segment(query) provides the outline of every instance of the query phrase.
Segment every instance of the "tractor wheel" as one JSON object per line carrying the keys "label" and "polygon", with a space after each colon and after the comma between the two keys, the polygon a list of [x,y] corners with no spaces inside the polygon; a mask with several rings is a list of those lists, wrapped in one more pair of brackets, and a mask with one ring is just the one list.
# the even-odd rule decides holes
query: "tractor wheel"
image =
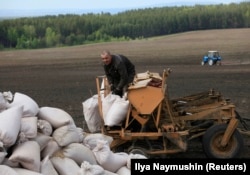
{"label": "tractor wheel", "polygon": [[211,66],[214,64],[214,61],[211,59],[208,60],[208,65]]}
{"label": "tractor wheel", "polygon": [[201,65],[204,66],[205,64],[204,60],[203,62],[202,60]]}
{"label": "tractor wheel", "polygon": [[221,61],[217,61],[217,65],[220,66],[222,65]]}
{"label": "tractor wheel", "polygon": [[239,156],[241,151],[243,148],[243,139],[241,135],[237,129],[235,130],[230,139],[227,145],[223,147],[223,146],[220,145],[221,140],[227,127],[227,124],[221,124],[217,125],[214,125],[209,128],[204,135],[202,140],[203,146],[204,151],[208,158],[217,158],[222,159],[235,158]]}

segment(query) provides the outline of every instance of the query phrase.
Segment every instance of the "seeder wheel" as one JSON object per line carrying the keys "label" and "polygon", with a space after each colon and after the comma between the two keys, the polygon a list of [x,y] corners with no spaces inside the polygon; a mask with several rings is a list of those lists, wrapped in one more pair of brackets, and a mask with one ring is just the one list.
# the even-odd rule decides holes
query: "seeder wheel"
{"label": "seeder wheel", "polygon": [[229,141],[227,145],[223,147],[221,144],[220,144],[225,131],[226,131],[227,125],[225,124],[221,124],[219,125],[215,125],[209,128],[206,132],[203,137],[203,148],[206,155],[210,158],[217,158],[221,159],[230,158],[235,158],[239,156],[244,144],[243,143],[243,139],[241,135],[237,129],[234,132]]}

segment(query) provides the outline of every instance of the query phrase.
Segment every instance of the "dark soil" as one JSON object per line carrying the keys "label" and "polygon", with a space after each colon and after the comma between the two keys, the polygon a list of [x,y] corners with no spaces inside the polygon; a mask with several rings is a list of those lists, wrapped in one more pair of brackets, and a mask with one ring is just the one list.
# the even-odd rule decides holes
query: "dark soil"
{"label": "dark soil", "polygon": [[[13,93],[18,92],[24,93],[34,99],[40,107],[46,106],[62,108],[74,118],[76,124],[81,127],[84,127],[84,120],[82,102],[89,98],[96,93],[96,88],[95,79],[97,75],[103,75],[103,70],[101,66],[98,54],[104,46],[102,45],[88,47],[89,53],[82,47],[75,47],[57,50],[17,51],[12,51],[0,52],[0,86],[0,92],[9,91]],[[138,73],[148,71],[161,73],[165,68],[171,68],[172,72],[168,80],[169,93],[171,98],[181,97],[199,92],[206,91],[213,88],[221,92],[225,98],[229,98],[236,105],[236,109],[242,117],[248,119],[248,125],[250,128],[250,110],[250,52],[242,52],[242,60],[236,60],[233,55],[228,54],[228,59],[222,62],[222,66],[200,66],[202,54],[195,57],[193,55],[185,57],[180,55],[180,59],[164,59],[158,50],[153,60],[150,56],[138,59],[134,58],[139,55],[133,55],[135,51],[131,53],[127,50],[120,48],[120,50],[113,45],[107,47],[113,47],[117,50],[133,58]],[[187,152],[181,154],[173,155],[173,157],[204,157],[200,142],[193,144],[189,144],[189,148]],[[246,158],[250,158],[250,145],[249,136],[244,136],[245,146],[242,157]],[[48,52],[60,53],[62,55],[49,55],[47,59],[39,59],[39,57],[45,57]],[[89,56],[83,59],[79,55],[89,54]],[[72,55],[64,55],[68,51]],[[32,58],[26,58],[27,55]],[[18,60],[19,56],[22,61]]]}

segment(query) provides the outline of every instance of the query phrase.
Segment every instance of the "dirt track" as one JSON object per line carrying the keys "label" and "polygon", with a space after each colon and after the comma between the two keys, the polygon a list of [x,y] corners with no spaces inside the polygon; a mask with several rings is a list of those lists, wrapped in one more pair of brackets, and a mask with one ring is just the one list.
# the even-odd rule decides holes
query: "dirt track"
{"label": "dirt track", "polygon": [[[5,52],[0,52],[0,92],[11,91],[12,93],[19,92],[23,93],[33,98],[37,102],[40,107],[46,106],[57,107],[63,109],[72,115],[77,125],[81,127],[84,126],[83,110],[82,103],[84,101],[96,93],[95,77],[104,73],[98,58],[98,53],[101,49],[105,49],[102,44],[97,46],[81,47],[64,48],[60,49]],[[165,47],[164,42],[168,42],[172,38],[167,38],[162,44],[157,41],[159,47],[153,49],[158,50],[162,46],[161,50],[153,53],[146,47],[152,48],[149,44],[141,46],[137,42],[133,42],[136,46],[136,50],[129,42],[129,46],[116,44],[105,46],[108,48],[113,48],[133,59],[138,73],[148,71],[161,73],[165,68],[172,68],[172,73],[168,80],[169,93],[171,98],[179,97],[199,92],[206,91],[212,88],[220,91],[225,97],[230,99],[236,105],[236,109],[242,117],[250,119],[250,95],[249,91],[250,87],[250,62],[249,47],[241,51],[239,57],[243,59],[236,59],[233,53],[224,53],[225,60],[221,66],[200,66],[201,57],[191,55],[185,58],[180,51],[176,50],[168,54],[175,54],[177,59],[165,59],[165,52],[169,52],[172,50],[165,51],[163,48]],[[190,146],[187,153],[175,155],[173,157],[205,157],[201,149],[201,145],[197,143]],[[250,158],[250,137],[245,137],[245,148],[242,157],[246,158]],[[155,54],[154,59],[149,55],[142,59],[144,50],[149,52],[146,54]],[[249,45],[247,42],[241,45]],[[197,48],[201,43],[197,43]],[[248,125],[250,128],[250,123],[248,120]],[[248,39],[243,41],[249,42]],[[229,45],[233,48],[237,47]]]}

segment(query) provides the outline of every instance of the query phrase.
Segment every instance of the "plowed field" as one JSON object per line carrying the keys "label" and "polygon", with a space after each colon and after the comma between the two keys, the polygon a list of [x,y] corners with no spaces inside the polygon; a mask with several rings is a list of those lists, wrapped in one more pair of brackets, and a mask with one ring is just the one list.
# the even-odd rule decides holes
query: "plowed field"
{"label": "plowed field", "polygon": [[[206,91],[213,88],[221,92],[225,98],[230,98],[232,102],[236,104],[236,109],[243,118],[250,119],[250,42],[249,38],[250,34],[250,29],[231,29],[229,30],[219,30],[199,31],[142,40],[121,42],[95,44],[72,47],[32,50],[0,51],[0,92],[9,91],[13,93],[20,92],[32,97],[40,107],[45,106],[57,107],[63,109],[73,116],[78,126],[84,126],[84,122],[82,102],[89,98],[96,93],[95,76],[104,74],[99,55],[102,50],[107,49],[114,53],[120,53],[128,56],[135,65],[138,73],[148,71],[161,73],[165,68],[172,68],[172,73],[168,80],[169,93],[171,98],[179,97],[199,92]],[[203,56],[209,50],[219,50],[223,60],[221,66],[201,66],[200,63]],[[204,157],[202,150],[198,149],[202,146],[198,143],[190,146],[187,153],[175,155],[177,157]],[[250,158],[250,146],[249,137],[244,137],[246,146],[243,157]]]}

